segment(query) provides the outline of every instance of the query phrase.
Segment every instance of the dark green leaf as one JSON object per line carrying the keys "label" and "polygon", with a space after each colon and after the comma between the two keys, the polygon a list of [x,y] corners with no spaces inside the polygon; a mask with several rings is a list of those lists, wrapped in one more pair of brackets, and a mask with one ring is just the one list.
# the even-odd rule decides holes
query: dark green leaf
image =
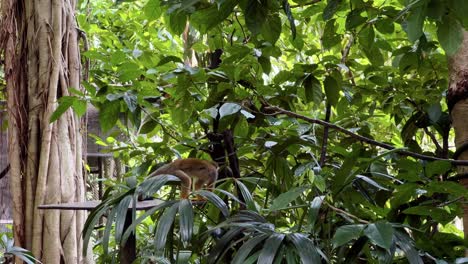
{"label": "dark green leaf", "polygon": [[308,102],[313,102],[318,105],[322,102],[323,98],[322,86],[320,82],[316,77],[311,74],[308,74],[304,79],[302,83],[302,84],[304,88],[306,100]]}
{"label": "dark green leaf", "polygon": [[427,3],[424,4],[420,6],[419,6],[412,9],[410,14],[406,20],[405,29],[408,35],[409,41],[414,42],[420,38],[423,33],[423,28],[424,20],[426,16],[427,8]]}
{"label": "dark green leaf", "polygon": [[398,231],[395,232],[396,243],[400,249],[404,252],[410,264],[423,264],[424,262],[420,256],[418,250],[415,249],[413,240],[412,239],[402,232]]}
{"label": "dark green leaf", "polygon": [[182,34],[186,26],[187,17],[184,12],[174,12],[170,14],[169,15],[169,23],[167,23],[167,24],[172,32],[177,35],[178,35]]}
{"label": "dark green leaf", "polygon": [[337,26],[335,18],[330,20],[326,22],[321,39],[323,47],[326,49],[330,49],[341,42],[342,41],[342,37],[341,36],[337,34]]}
{"label": "dark green leaf", "polygon": [[451,16],[446,15],[438,26],[437,35],[438,35],[438,39],[441,45],[444,49],[447,55],[451,56],[456,53],[460,46],[463,40],[463,28],[458,20],[457,20]]}
{"label": "dark green leaf", "polygon": [[318,196],[314,198],[310,204],[309,210],[308,221],[309,219],[309,224],[311,227],[312,230],[313,228],[313,227],[318,219],[317,219],[319,211],[324,199],[325,199],[325,196]]}
{"label": "dark green leaf", "polygon": [[213,4],[211,7],[202,9],[191,15],[191,24],[193,23],[194,27],[198,28],[203,33],[204,33],[223,22],[232,12],[234,8],[237,4],[237,1],[233,0],[226,0],[217,3],[219,5]]}
{"label": "dark green leaf", "polygon": [[99,112],[99,119],[101,127],[101,128],[104,132],[108,131],[113,128],[117,121],[119,117],[120,113],[120,101],[116,100],[117,101],[108,101],[102,105],[102,106]]}
{"label": "dark green leaf", "polygon": [[159,220],[158,223],[155,233],[155,235],[154,244],[157,251],[161,253],[165,246],[168,234],[170,230],[173,223],[174,223],[175,217],[179,207],[179,203],[174,203],[171,207],[166,209]]}
{"label": "dark green leaf", "polygon": [[269,209],[270,211],[274,211],[283,209],[287,207],[289,203],[290,203],[295,200],[302,194],[303,194],[305,190],[310,189],[307,187],[296,187],[286,192],[281,194],[273,200],[271,205]]}
{"label": "dark green leaf", "polygon": [[431,162],[428,162],[426,166],[425,171],[427,177],[432,177],[434,176],[443,174],[451,170],[452,168],[452,164],[448,161],[435,161]]}
{"label": "dark green leaf", "polygon": [[192,237],[194,221],[193,209],[190,200],[186,199],[184,199],[179,202],[179,210],[180,234],[180,238],[185,248],[190,241]]}
{"label": "dark green leaf", "polygon": [[[274,260],[276,255],[278,255],[278,251],[285,236],[284,234],[279,234],[275,233],[269,237],[265,242],[261,252],[258,258],[258,264],[269,264],[273,263]],[[278,256],[281,257],[283,256]]]}
{"label": "dark green leaf", "polygon": [[341,1],[342,0],[328,0],[327,5],[323,11],[323,18],[325,21],[331,19],[337,10]]}
{"label": "dark green leaf", "polygon": [[164,56],[166,57],[162,57],[159,61],[157,65],[157,66],[161,66],[167,63],[172,62],[179,63],[183,63],[183,62],[179,57],[175,56]]}
{"label": "dark green leaf", "polygon": [[340,87],[336,79],[330,76],[326,76],[325,80],[324,81],[325,93],[327,97],[327,101],[333,106],[335,106],[338,102],[340,95]]}
{"label": "dark green leaf", "polygon": [[261,234],[254,237],[250,239],[240,247],[237,253],[231,263],[234,264],[243,264],[245,260],[249,255],[254,248],[268,237],[269,236],[265,234]]}
{"label": "dark green leaf", "polygon": [[212,192],[203,190],[200,190],[196,192],[196,193],[206,198],[220,210],[224,217],[228,217],[229,215],[229,210],[225,202],[218,196]]}
{"label": "dark green leaf", "polygon": [[353,29],[365,23],[366,22],[366,18],[361,16],[361,13],[364,11],[360,9],[356,9],[352,11],[347,15],[345,26],[348,31]]}
{"label": "dark green leaf", "polygon": [[340,226],[336,231],[334,236],[332,240],[333,246],[336,248],[345,244],[352,240],[359,238],[362,234],[363,229],[364,231],[365,225],[358,224],[360,225],[348,225]]}
{"label": "dark green leaf", "polygon": [[364,231],[364,234],[369,238],[372,243],[381,247],[388,250],[391,246],[392,245],[393,233],[393,228],[391,224],[387,222],[381,221],[383,222],[378,222],[373,224],[369,224]]}
{"label": "dark green leaf", "polygon": [[301,234],[297,233],[291,233],[293,234],[288,234],[287,237],[293,244],[295,246],[296,250],[299,255],[301,259],[302,264],[308,264],[321,263],[321,260],[318,252],[317,249],[311,240],[305,236]]}
{"label": "dark green leaf", "polygon": [[243,198],[246,203],[247,207],[247,209],[255,211],[257,211],[255,205],[255,201],[254,203],[252,195],[250,191],[241,181],[236,179],[236,181],[235,179],[236,184],[240,190]]}
{"label": "dark green leaf", "polygon": [[278,14],[268,16],[266,22],[262,25],[261,29],[261,33],[264,38],[269,42],[274,45],[278,39],[280,35],[282,27],[281,22],[281,20]]}
{"label": "dark green leaf", "polygon": [[249,30],[255,35],[259,34],[261,31],[262,26],[263,26],[267,19],[268,9],[268,5],[265,0],[247,0],[244,12],[245,16],[245,21]]}

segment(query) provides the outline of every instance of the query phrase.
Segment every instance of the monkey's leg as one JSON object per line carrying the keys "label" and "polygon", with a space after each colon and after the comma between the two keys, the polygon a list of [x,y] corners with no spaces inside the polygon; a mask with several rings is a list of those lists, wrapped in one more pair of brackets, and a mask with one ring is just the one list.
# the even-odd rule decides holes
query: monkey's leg
{"label": "monkey's leg", "polygon": [[171,173],[170,173],[177,177],[181,180],[181,191],[180,195],[181,199],[187,199],[191,191],[192,182],[190,176],[189,176],[184,172],[181,170],[177,170]]}

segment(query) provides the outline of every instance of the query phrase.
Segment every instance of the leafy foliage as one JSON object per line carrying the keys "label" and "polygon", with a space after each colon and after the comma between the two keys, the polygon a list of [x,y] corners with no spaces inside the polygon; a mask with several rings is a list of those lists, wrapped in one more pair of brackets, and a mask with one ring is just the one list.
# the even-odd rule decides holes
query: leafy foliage
{"label": "leafy foliage", "polygon": [[[453,54],[460,45],[460,32],[467,24],[466,16],[459,10],[466,10],[468,4],[462,0],[442,1],[416,0],[403,7],[400,1],[276,1],[272,0],[176,1],[149,0],[114,4],[109,1],[85,2],[78,20],[93,46],[83,55],[92,61],[89,82],[85,83],[87,93],[61,102],[59,110],[70,107],[79,112],[83,101],[89,101],[99,108],[102,130],[118,127],[129,137],[126,142],[110,137],[103,141],[130,168],[125,182],[116,184],[88,219],[84,238],[90,239],[92,228],[101,216],[108,214],[101,246],[107,255],[112,231],[117,245],[136,229],[143,260],[173,263],[182,259],[188,262],[215,263],[281,263],[354,262],[360,260],[388,263],[407,261],[411,263],[450,262],[462,256],[463,240],[453,224],[454,217],[461,215],[461,200],[468,197],[465,189],[450,178],[455,172],[448,158],[452,155],[448,142],[452,138],[444,93],[449,81],[445,54]],[[136,177],[140,180],[160,162],[180,157],[210,157],[222,164],[220,172],[226,177],[218,182],[215,192],[199,191],[209,202],[199,208],[187,200],[174,200],[174,192],[165,191],[166,178],[146,180],[136,185]],[[164,204],[139,215],[133,212],[134,222],[128,230],[123,230],[122,216],[140,193],[150,197],[155,193],[168,199]],[[381,150],[383,143],[398,147],[390,151]],[[232,131],[234,149],[227,139]]]}

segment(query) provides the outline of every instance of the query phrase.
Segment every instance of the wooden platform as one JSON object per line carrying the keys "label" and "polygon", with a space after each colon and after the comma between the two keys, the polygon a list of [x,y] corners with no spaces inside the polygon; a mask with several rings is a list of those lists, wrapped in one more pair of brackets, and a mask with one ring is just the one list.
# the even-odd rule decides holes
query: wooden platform
{"label": "wooden platform", "polygon": [[[85,210],[89,211],[93,209],[102,202],[98,200],[91,200],[93,201],[77,202],[67,203],[55,204],[39,205],[38,207],[39,209],[48,210],[56,209],[59,210]],[[152,200],[137,201],[136,206],[136,210],[147,210],[152,208],[163,203],[165,201],[158,199]],[[133,204],[130,202],[129,209],[133,209]]]}

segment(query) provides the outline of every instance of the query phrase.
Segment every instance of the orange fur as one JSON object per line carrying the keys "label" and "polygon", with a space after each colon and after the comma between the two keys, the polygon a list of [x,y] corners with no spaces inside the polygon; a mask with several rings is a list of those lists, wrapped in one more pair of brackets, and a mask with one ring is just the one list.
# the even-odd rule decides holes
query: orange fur
{"label": "orange fur", "polygon": [[206,185],[209,190],[212,191],[216,180],[218,176],[218,167],[215,163],[210,161],[193,158],[188,158],[186,159],[179,159],[172,162],[168,164],[164,165],[149,176],[152,177],[164,174],[168,174],[173,175],[177,177],[181,180],[181,192],[180,197],[183,199],[187,199],[191,191],[192,187],[192,179],[194,179],[195,185],[194,189],[198,190],[202,188]]}

